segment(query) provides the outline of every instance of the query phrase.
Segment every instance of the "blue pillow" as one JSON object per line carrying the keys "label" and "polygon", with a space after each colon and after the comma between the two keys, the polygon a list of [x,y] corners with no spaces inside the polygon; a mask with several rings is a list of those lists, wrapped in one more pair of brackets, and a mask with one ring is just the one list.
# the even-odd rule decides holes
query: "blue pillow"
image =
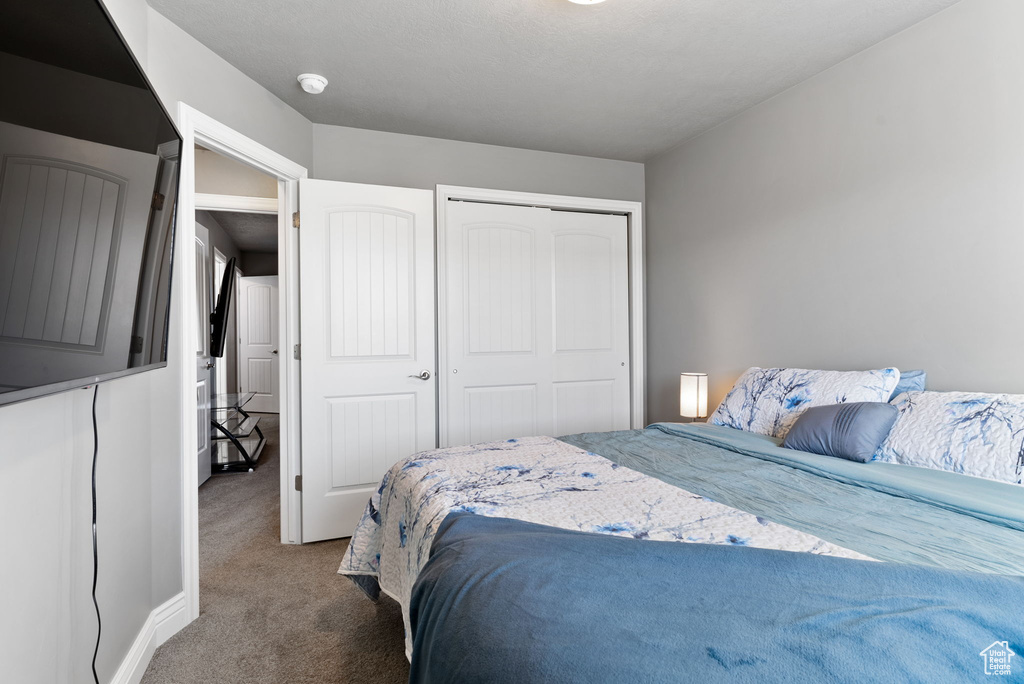
{"label": "blue pillow", "polygon": [[907,371],[901,371],[900,378],[889,399],[890,403],[901,393],[912,391],[924,391],[926,383],[926,372],[923,370],[911,370]]}
{"label": "blue pillow", "polygon": [[787,448],[860,462],[871,461],[875,453],[893,427],[899,413],[898,409],[892,404],[877,402],[855,402],[808,408],[797,420],[784,440],[783,446]]}

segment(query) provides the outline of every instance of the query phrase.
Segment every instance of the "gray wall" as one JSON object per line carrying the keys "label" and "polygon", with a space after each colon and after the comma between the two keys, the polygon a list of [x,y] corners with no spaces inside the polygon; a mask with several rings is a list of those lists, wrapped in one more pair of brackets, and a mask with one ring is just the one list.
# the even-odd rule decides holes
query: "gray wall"
{"label": "gray wall", "polygon": [[1024,392],[1022,295],[1024,290],[1024,51],[1019,29],[1024,25],[1024,4],[1014,0],[966,0],[647,163],[649,420],[678,420],[678,372],[708,371],[714,407],[740,372],[750,365],[850,369],[886,366],[927,369],[931,389]]}
{"label": "gray wall", "polygon": [[241,259],[241,253],[224,229],[216,219],[215,215],[208,211],[196,211],[196,221],[208,228],[211,232],[211,241],[216,249],[229,258],[234,257],[240,261]]}
{"label": "gray wall", "polygon": [[[2,541],[14,560],[0,564],[0,583],[13,603],[0,614],[0,679],[21,684],[81,684],[92,681],[89,665],[95,636],[95,620],[89,594],[92,577],[88,472],[92,454],[91,392],[77,390],[0,408],[0,516],[9,521]],[[181,422],[180,374],[186,353],[180,346],[182,280],[175,277],[168,368],[101,384],[99,391],[98,416],[100,453],[98,465],[100,562],[98,595],[103,617],[103,637],[97,663],[100,680],[109,682],[153,609],[181,591]],[[106,0],[109,10],[174,117],[179,99],[308,168],[312,161],[311,126],[307,120],[148,7],[144,0]],[[176,264],[184,257],[184,246],[179,243]]]}
{"label": "gray wall", "polygon": [[644,199],[644,168],[642,164],[390,133],[334,126],[313,124],[313,178],[430,189],[441,184],[637,201]]}
{"label": "gray wall", "polygon": [[278,253],[246,252],[242,252],[241,265],[244,276],[265,276],[278,275],[279,266],[278,261],[279,257]]}
{"label": "gray wall", "polygon": [[160,14],[150,9],[147,15],[147,75],[175,117],[177,101],[183,101],[207,115],[307,168],[312,166],[311,122],[257,83],[243,74]]}

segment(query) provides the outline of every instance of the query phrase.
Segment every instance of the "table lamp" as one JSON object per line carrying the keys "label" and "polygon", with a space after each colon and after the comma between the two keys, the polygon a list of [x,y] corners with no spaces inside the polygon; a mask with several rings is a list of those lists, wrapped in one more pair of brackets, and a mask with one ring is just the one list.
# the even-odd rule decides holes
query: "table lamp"
{"label": "table lamp", "polygon": [[680,416],[694,419],[707,417],[707,403],[708,379],[706,373],[700,373],[682,372],[680,376]]}

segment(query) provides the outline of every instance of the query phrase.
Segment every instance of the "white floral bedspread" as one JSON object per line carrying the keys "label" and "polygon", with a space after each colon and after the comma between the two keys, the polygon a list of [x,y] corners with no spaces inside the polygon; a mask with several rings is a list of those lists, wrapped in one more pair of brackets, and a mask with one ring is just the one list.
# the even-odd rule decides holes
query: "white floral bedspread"
{"label": "white floral bedspread", "polygon": [[406,627],[407,655],[412,655],[408,611],[413,584],[429,556],[431,542],[442,520],[451,511],[467,511],[487,516],[512,518],[561,528],[653,540],[741,545],[863,559],[867,557],[806,534],[716,502],[619,465],[603,457],[549,437],[534,437],[423,452],[393,465],[370,500],[350,542],[339,572],[344,575],[376,577],[382,591],[401,603]]}

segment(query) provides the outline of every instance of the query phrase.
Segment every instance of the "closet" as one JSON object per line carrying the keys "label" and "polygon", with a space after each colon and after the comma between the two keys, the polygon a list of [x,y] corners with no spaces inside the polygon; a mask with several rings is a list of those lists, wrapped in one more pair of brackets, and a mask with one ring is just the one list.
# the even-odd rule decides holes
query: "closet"
{"label": "closet", "polygon": [[442,223],[434,228],[435,198],[432,191],[313,180],[301,182],[300,298],[303,542],[350,535],[384,472],[394,463],[414,453],[433,448],[528,436],[625,429],[631,427],[629,228],[626,216],[494,203],[445,200]]}
{"label": "closet", "polygon": [[443,259],[438,260],[445,272],[444,325],[439,331],[443,393],[441,443],[451,446],[531,435],[560,435],[578,432],[629,429],[629,341],[627,224],[624,216],[558,211],[546,208],[450,201],[446,213]]}

